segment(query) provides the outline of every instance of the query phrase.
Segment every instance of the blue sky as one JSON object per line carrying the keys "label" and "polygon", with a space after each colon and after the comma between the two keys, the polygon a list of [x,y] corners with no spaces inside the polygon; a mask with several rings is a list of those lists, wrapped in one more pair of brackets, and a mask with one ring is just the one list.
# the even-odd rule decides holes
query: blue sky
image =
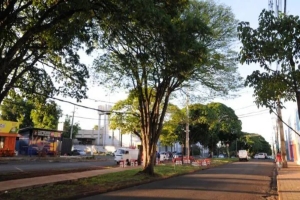
{"label": "blue sky", "polygon": [[[214,101],[221,102],[234,109],[241,120],[243,125],[243,131],[253,133],[261,134],[267,141],[271,142],[274,131],[273,132],[274,120],[266,108],[262,108],[258,109],[253,102],[254,98],[252,97],[253,93],[251,88],[246,88],[238,92],[239,96],[238,98],[226,100],[216,99]],[[268,9],[268,0],[218,0],[217,2],[231,7],[238,21],[249,21],[251,27],[256,28],[258,23],[258,17],[263,9]],[[105,104],[105,102],[115,102],[126,97],[124,92],[118,92],[114,94],[110,93],[101,87],[94,86],[90,83],[90,89],[88,93],[89,99],[82,101],[81,105],[96,108],[100,104]],[[86,109],[78,107],[75,111],[75,115],[74,122],[79,122],[82,129],[92,129],[98,122],[97,120],[98,116],[96,111]],[[298,0],[287,0],[287,14],[299,15],[300,1]],[[259,69],[259,67],[254,65],[239,65],[239,73],[244,77],[250,74],[254,70]],[[71,115],[74,107],[70,104],[58,102],[63,109],[64,115]],[[296,103],[289,103],[285,105],[289,108],[283,111],[283,115],[284,119],[287,119],[292,110],[296,107]],[[86,64],[91,64],[91,58],[84,56],[83,59]],[[63,119],[59,120],[63,122]],[[88,118],[90,119],[83,119]]]}

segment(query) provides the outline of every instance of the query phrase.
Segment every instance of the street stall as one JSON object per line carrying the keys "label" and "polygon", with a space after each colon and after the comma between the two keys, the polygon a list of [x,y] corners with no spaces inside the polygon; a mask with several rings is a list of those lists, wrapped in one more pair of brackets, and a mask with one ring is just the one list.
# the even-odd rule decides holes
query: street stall
{"label": "street stall", "polygon": [[19,124],[18,122],[10,121],[0,120],[0,157],[11,157],[15,155],[16,138],[18,137]]}
{"label": "street stall", "polygon": [[20,134],[19,143],[19,154],[24,155],[30,155],[28,156],[35,155],[41,156],[52,155],[56,156],[55,155],[59,154],[61,141],[61,137],[62,131],[46,129],[27,127],[29,128],[24,128],[19,130],[19,136]]}

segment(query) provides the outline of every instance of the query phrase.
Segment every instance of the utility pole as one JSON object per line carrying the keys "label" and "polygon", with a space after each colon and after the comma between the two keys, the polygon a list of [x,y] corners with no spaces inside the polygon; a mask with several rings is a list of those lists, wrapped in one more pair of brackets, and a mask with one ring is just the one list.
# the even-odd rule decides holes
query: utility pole
{"label": "utility pole", "polygon": [[286,147],[284,135],[283,124],[282,119],[282,115],[280,105],[280,100],[278,97],[277,103],[278,121],[280,133],[280,137],[281,145],[280,144],[281,149],[282,161],[282,166],[283,168],[287,168],[288,166],[287,167],[286,152]]}
{"label": "utility pole", "polygon": [[100,146],[100,136],[101,122],[101,115],[99,111],[98,115],[99,115],[98,119],[99,117],[98,122],[97,138],[97,145]]}
{"label": "utility pole", "polygon": [[187,114],[186,119],[187,117],[186,122],[186,153],[187,159],[188,161],[186,162],[189,162],[190,158],[189,160],[190,153],[189,140],[189,90],[187,93],[187,100],[186,105],[187,103],[186,108],[187,106],[186,111],[186,116]]}
{"label": "utility pole", "polygon": [[[281,109],[280,104],[280,96],[278,96],[277,101],[277,123],[279,127],[279,131],[281,144],[280,146],[282,159],[282,166],[283,168],[287,168],[286,152],[286,148],[284,134],[283,126]],[[280,0],[275,0],[275,14],[277,18],[282,8],[282,1]],[[272,10],[273,10],[273,0],[269,0],[269,9]],[[286,13],[286,0],[284,0],[284,16]],[[276,70],[278,70],[278,62],[277,65]]]}
{"label": "utility pole", "polygon": [[74,115],[75,111],[75,106],[74,104],[74,108],[72,116],[71,129],[70,135],[70,139],[72,139],[73,131]]}

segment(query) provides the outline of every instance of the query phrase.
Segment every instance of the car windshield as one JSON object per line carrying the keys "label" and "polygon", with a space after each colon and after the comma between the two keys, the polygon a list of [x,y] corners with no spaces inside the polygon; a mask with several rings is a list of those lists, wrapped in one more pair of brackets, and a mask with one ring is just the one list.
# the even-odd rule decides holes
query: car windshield
{"label": "car windshield", "polygon": [[125,154],[126,151],[122,149],[117,149],[115,153],[116,154]]}

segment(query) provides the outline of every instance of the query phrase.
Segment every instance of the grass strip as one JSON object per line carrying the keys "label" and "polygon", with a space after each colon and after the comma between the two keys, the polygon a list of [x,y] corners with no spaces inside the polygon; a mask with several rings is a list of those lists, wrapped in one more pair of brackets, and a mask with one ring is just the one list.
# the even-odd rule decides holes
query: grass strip
{"label": "grass strip", "polygon": [[[208,167],[201,167],[197,166],[187,165],[162,164],[162,165],[155,166],[155,170],[156,176],[149,176],[141,173],[137,173],[141,170],[139,169],[135,169],[129,170],[113,173],[100,175],[98,176],[70,181],[63,182],[41,186],[35,186],[30,188],[22,189],[17,189],[4,192],[0,194],[0,199],[11,200],[15,199],[22,200],[38,200],[43,199],[43,200],[66,199],[72,199],[91,195],[125,188],[167,178],[194,172],[200,170],[206,169]],[[225,164],[236,161],[236,159],[213,159],[211,164],[209,168]]]}

